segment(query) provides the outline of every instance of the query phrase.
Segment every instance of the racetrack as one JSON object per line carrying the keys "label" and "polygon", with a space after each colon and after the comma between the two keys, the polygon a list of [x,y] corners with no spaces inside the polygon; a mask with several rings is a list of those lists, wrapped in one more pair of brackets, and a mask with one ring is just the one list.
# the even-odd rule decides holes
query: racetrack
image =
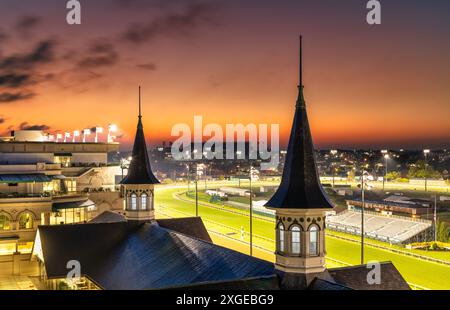
{"label": "racetrack", "polygon": [[[408,282],[422,288],[435,289],[450,289],[450,266],[428,261],[368,245],[364,248],[366,261],[392,261]],[[202,218],[213,240],[216,244],[231,248],[249,254],[249,222],[248,213],[231,207],[219,208],[209,204],[200,204],[199,209],[199,214]],[[186,186],[161,186],[156,189],[155,198],[156,217],[182,217],[195,215],[195,203],[191,200],[182,195],[176,195],[186,190]],[[328,235],[326,239],[327,255],[327,264],[329,268],[347,265],[355,265],[360,263],[360,244],[351,240],[345,240]],[[254,255],[270,261],[274,261],[274,224],[271,218],[260,216],[253,219],[253,229]],[[242,228],[244,232],[242,237]]]}

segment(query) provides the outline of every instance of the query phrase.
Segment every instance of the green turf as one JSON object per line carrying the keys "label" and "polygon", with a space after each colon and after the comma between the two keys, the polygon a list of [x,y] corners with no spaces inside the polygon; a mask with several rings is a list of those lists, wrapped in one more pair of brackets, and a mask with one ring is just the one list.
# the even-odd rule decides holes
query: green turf
{"label": "green turf", "polygon": [[[367,246],[365,250],[366,261],[372,260],[383,261],[392,261],[407,281],[423,287],[434,289],[450,289],[450,267],[444,265],[426,261],[385,250]],[[224,234],[229,234],[233,238],[239,238],[241,226],[247,234],[249,230],[249,219],[241,209],[238,213],[233,213],[204,206],[199,206],[199,214],[205,222],[207,227]],[[195,204],[191,202],[181,201],[174,197],[175,193],[186,190],[182,188],[167,188],[161,187],[157,189],[155,197],[155,207],[157,211],[159,206],[161,211],[171,212],[171,216],[180,216],[195,215]],[[360,260],[360,245],[350,241],[342,240],[331,237],[326,237],[327,254],[329,257],[347,264],[358,264]],[[274,225],[272,220],[268,220],[254,219],[253,224],[254,244],[273,252]],[[248,241],[248,236],[246,235],[243,241]]]}

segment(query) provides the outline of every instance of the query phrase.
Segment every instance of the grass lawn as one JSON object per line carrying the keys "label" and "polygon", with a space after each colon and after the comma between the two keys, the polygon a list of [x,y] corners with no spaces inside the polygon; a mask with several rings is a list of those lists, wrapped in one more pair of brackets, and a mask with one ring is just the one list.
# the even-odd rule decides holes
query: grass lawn
{"label": "grass lawn", "polygon": [[[430,289],[450,289],[450,267],[444,265],[426,261],[385,250],[372,247],[368,245],[365,249],[366,261],[392,261],[408,282]],[[199,206],[199,214],[202,218],[215,243],[248,254],[248,243],[249,220],[242,209],[234,213],[230,212],[231,208],[220,210],[205,206]],[[178,200],[174,194],[187,189],[183,188],[158,187],[156,191],[155,198],[155,207],[158,217],[165,216],[176,217],[195,216],[195,204],[191,202]],[[360,246],[356,243],[327,236],[326,241],[328,261],[327,267],[336,267],[343,264],[348,264],[352,265],[359,264],[360,258]],[[274,223],[270,218],[260,219],[255,218],[253,222],[254,244],[254,255],[273,262],[274,238]],[[241,226],[245,233],[242,239],[241,232]]]}

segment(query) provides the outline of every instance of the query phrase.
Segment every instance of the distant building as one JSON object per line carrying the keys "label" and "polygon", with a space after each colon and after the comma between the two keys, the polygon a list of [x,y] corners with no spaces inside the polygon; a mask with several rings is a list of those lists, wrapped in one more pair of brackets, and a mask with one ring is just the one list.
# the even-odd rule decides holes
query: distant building
{"label": "distant building", "polygon": [[118,192],[114,192],[116,187],[115,176],[120,173],[120,167],[108,164],[108,153],[119,151],[119,143],[113,143],[51,142],[42,131],[34,131],[22,130],[13,132],[11,136],[0,139],[0,255],[4,255],[0,268],[6,268],[3,263],[9,264],[10,260],[5,257],[13,255],[19,257],[31,253],[33,243],[38,225],[53,225],[65,223],[75,223],[87,221],[96,216],[100,211],[114,208],[114,204],[122,205]]}
{"label": "distant building", "polygon": [[[403,196],[392,195],[380,201],[364,200],[364,208],[371,211],[378,212],[384,214],[390,214],[408,216],[415,218],[427,214],[432,214],[433,211],[431,203],[429,200],[421,199],[416,199]],[[362,205],[361,199],[350,199],[346,201],[349,210],[361,209]]]}

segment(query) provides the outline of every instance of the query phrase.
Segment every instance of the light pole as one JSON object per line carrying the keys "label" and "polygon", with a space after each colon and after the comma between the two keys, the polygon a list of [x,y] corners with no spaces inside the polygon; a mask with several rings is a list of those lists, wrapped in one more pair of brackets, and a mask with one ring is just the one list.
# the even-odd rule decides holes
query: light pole
{"label": "light pole", "polygon": [[196,211],[196,217],[198,217],[198,178],[196,174],[195,185],[195,195]]}
{"label": "light pole", "polygon": [[187,192],[189,197],[190,187],[190,177],[189,172],[190,174],[189,168],[189,164],[187,164],[186,167],[187,172],[186,172],[187,174],[187,178],[186,176],[187,180],[188,190]]}
{"label": "light pole", "polygon": [[[334,159],[331,164],[332,168],[332,186],[334,189],[335,185],[335,164]],[[330,152],[333,156],[333,157],[337,154],[337,150],[331,150]]]}
{"label": "light pole", "polygon": [[385,157],[385,172],[383,177],[383,181],[382,190],[384,191],[385,189],[385,185],[387,173],[387,159],[389,158],[388,151],[386,150],[381,150],[381,154],[382,152],[384,159]]}
{"label": "light pole", "polygon": [[252,202],[252,166],[250,165],[249,179],[250,195],[249,207],[250,215],[250,255],[251,257],[253,253],[252,250],[253,246],[252,233],[252,221],[253,217]]}
{"label": "light pole", "polygon": [[385,182],[387,182],[388,165],[388,163],[389,155],[387,154],[384,155],[385,161],[385,174],[383,180],[383,190],[384,192]]}
{"label": "light pole", "polygon": [[365,184],[364,177],[366,172],[363,168],[362,170],[361,177],[361,199],[362,203],[361,210],[361,265],[365,264],[364,263],[364,218],[365,198]]}
{"label": "light pole", "polygon": [[435,194],[434,201],[434,239],[436,243],[437,241],[437,194]]}
{"label": "light pole", "polygon": [[424,149],[423,151],[425,159],[425,191],[427,191],[427,181],[428,165],[428,160],[427,156],[430,152],[430,150],[428,149]]}

